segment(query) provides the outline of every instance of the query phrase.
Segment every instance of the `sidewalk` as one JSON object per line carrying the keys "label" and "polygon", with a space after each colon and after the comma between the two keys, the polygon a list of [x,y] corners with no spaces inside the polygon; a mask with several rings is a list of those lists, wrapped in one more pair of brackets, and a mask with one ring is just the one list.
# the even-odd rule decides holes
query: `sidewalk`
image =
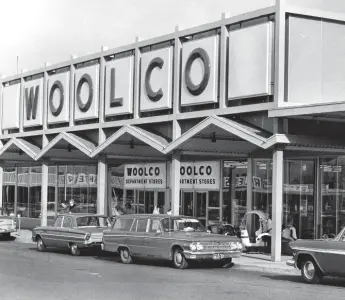
{"label": "sidewalk", "polygon": [[[255,272],[259,272],[280,274],[284,274],[299,275],[299,272],[300,271],[286,265],[286,261],[292,257],[290,256],[282,256],[282,261],[277,263],[271,261],[271,258],[269,254],[262,254],[256,253],[252,254],[242,253],[241,258],[233,259],[234,265],[231,269],[236,269]],[[11,235],[15,237],[17,242],[26,243],[33,243],[31,239],[32,237],[32,231],[23,229],[17,233]]]}

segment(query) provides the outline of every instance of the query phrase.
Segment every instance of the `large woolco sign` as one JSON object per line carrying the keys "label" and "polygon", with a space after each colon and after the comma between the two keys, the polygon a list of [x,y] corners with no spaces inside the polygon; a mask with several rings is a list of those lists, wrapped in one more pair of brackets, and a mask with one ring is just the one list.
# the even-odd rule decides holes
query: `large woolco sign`
{"label": "large woolco sign", "polygon": [[[31,77],[23,75],[23,79],[4,83],[2,93],[2,112],[16,112],[12,114],[3,113],[2,120],[2,130],[40,126],[46,122],[50,124],[64,123],[69,126],[70,121],[79,121],[122,115],[130,116],[136,113],[133,107],[138,107],[140,112],[171,110],[173,100],[174,74],[179,74],[181,78],[178,92],[180,100],[180,106],[185,107],[219,102],[219,71],[225,62],[220,60],[220,44],[219,34],[206,37],[194,39],[182,43],[181,55],[179,59],[174,56],[175,51],[174,46],[169,45],[160,49],[150,50],[139,49],[139,60],[134,54],[134,49],[125,53],[115,53],[106,57],[103,71],[99,60],[77,63],[72,79],[70,68],[51,71],[45,78],[42,72]],[[227,47],[226,54],[229,58],[226,68],[228,83],[227,99],[221,101],[272,94],[271,79],[273,54],[273,26],[271,21],[266,23],[229,32],[231,42]],[[174,72],[173,64],[178,59],[179,72]],[[100,103],[104,104],[104,115],[100,116]],[[135,76],[134,71],[138,66],[140,71],[139,76]],[[43,108],[48,107],[46,116]],[[134,106],[134,100],[139,102]],[[139,66],[134,65],[139,61]]]}
{"label": "large woolco sign", "polygon": [[166,188],[166,163],[149,163],[145,164],[135,164],[125,165],[124,186],[127,189],[162,189]]}
{"label": "large woolco sign", "polygon": [[185,162],[181,163],[180,170],[180,189],[189,189],[202,190],[200,189],[209,190],[220,190],[220,162],[216,161],[211,161],[209,162],[193,162],[189,163]]}

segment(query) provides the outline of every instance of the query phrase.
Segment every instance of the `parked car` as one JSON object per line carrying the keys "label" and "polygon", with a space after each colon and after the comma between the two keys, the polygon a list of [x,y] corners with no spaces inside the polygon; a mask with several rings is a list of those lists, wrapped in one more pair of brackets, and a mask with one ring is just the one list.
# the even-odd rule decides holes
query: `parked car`
{"label": "parked car", "polygon": [[59,214],[57,217],[53,226],[43,226],[34,228],[32,232],[32,240],[37,243],[37,251],[44,251],[46,247],[69,248],[72,255],[80,255],[81,250],[92,247],[100,247],[102,240],[103,230],[111,226],[110,221],[107,216],[92,214],[69,214]]}
{"label": "parked car", "polygon": [[233,257],[239,257],[242,247],[240,240],[236,237],[207,233],[205,229],[198,219],[190,217],[165,215],[152,215],[133,214],[117,216],[111,229],[103,231],[103,238],[102,249],[106,251],[119,253],[123,263],[128,264],[133,263],[133,257],[140,257],[155,258],[171,260],[176,268],[183,269],[188,268],[188,261],[217,261],[224,265],[231,263]]}
{"label": "parked car", "polygon": [[210,232],[213,233],[224,235],[235,236],[240,237],[240,234],[239,227],[235,227],[235,226],[231,224],[227,224],[215,223],[211,225],[210,225],[207,227]]}
{"label": "parked car", "polygon": [[293,258],[287,261],[287,265],[292,266],[300,270],[303,281],[310,284],[318,283],[325,276],[330,276],[345,277],[345,271],[344,267],[345,263],[345,229],[344,227],[335,238],[319,240],[299,240],[289,243],[293,253]]}
{"label": "parked car", "polygon": [[11,213],[6,212],[6,209],[2,208],[0,208],[0,236],[9,237],[10,237],[11,233],[13,233],[17,231],[17,227],[16,220],[15,216],[9,214]]}

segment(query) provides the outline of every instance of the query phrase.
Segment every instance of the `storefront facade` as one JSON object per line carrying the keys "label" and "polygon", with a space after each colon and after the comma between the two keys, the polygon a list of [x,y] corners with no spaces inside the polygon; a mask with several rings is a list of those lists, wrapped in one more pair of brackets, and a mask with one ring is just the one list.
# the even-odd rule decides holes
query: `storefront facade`
{"label": "storefront facade", "polygon": [[315,7],[312,11],[292,0],[285,0],[274,6],[221,20],[194,28],[175,32],[161,37],[113,49],[102,48],[101,52],[27,72],[1,79],[0,165],[1,205],[10,213],[20,216],[24,227],[50,223],[66,202],[73,198],[84,211],[111,215],[116,206],[131,203],[133,212],[151,214],[155,206],[161,206],[164,213],[171,208],[173,215],[183,214],[197,217],[206,225],[216,222],[229,222],[238,226],[246,212],[255,209],[268,213],[272,220],[272,260],[280,261],[282,224],[292,219],[299,238],[316,238],[335,235],[344,224],[345,198],[345,143],[343,139],[345,103],[343,99],[345,80],[343,75],[345,43],[340,37],[345,36],[345,17],[339,13],[339,7]]}

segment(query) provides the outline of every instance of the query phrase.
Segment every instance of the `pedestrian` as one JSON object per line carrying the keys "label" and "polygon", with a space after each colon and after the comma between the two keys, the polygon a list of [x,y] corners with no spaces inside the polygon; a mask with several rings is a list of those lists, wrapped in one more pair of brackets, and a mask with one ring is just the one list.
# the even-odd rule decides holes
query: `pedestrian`
{"label": "pedestrian", "polygon": [[132,206],[130,202],[127,202],[125,205],[125,214],[132,214],[133,213]]}
{"label": "pedestrian", "polygon": [[160,214],[160,209],[163,208],[159,205],[160,206],[156,206],[153,211],[153,214]]}

